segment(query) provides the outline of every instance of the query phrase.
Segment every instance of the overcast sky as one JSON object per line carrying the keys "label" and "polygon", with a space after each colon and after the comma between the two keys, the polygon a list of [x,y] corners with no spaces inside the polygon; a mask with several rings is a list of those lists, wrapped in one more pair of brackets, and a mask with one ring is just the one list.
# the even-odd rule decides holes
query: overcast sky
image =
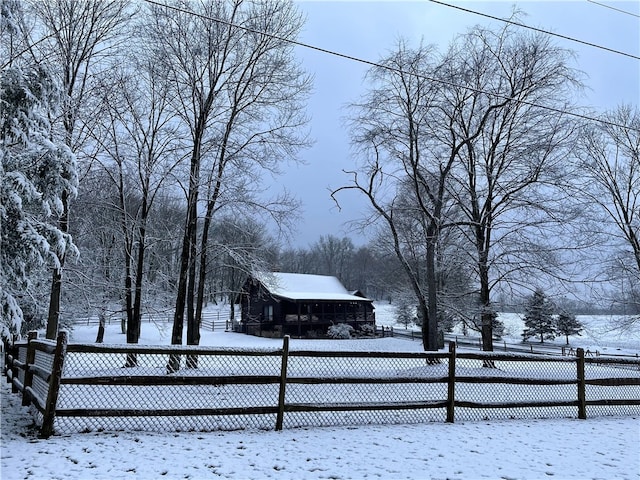
{"label": "overcast sky", "polygon": [[[292,243],[294,247],[308,247],[322,235],[349,236],[357,246],[368,239],[349,229],[349,222],[362,216],[367,206],[364,200],[352,192],[342,194],[339,198],[343,210],[338,210],[330,196],[330,190],[349,183],[349,176],[342,171],[354,168],[355,160],[350,151],[348,133],[344,127],[345,105],[358,99],[367,90],[363,78],[368,65],[298,46],[296,52],[306,70],[314,76],[314,90],[308,104],[313,147],[300,153],[305,165],[288,167],[288,172],[277,181],[303,201],[302,220]],[[456,35],[464,33],[474,25],[504,25],[501,22],[425,0],[409,1],[301,1],[297,3],[308,19],[299,40],[304,43],[374,62],[392,51],[398,38],[406,38],[413,47],[420,42],[437,45],[443,52]],[[580,0],[566,1],[443,1],[450,4],[501,18],[508,18],[514,5],[527,14],[521,22],[528,25],[636,56],[640,56],[640,1],[617,2]],[[589,90],[579,104],[601,111],[612,108],[623,102],[637,105],[640,97],[640,60],[554,36],[557,45],[574,50],[578,57],[575,67],[586,72]]]}

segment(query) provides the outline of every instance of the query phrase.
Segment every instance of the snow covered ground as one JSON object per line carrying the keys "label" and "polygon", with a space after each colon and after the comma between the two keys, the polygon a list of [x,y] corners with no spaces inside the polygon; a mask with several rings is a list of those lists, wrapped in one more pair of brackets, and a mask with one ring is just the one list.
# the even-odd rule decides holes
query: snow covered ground
{"label": "snow covered ground", "polygon": [[[598,352],[604,355],[633,355],[640,354],[640,320],[624,329],[619,328],[623,317],[614,315],[578,315],[577,319],[581,322],[584,328],[580,335],[569,336],[570,346],[575,349],[579,347],[592,352]],[[515,313],[499,313],[499,318],[503,323],[505,327],[503,339],[508,343],[522,343],[522,334],[524,327],[523,315]],[[405,327],[396,323],[396,315],[394,305],[376,302],[375,306],[376,320],[377,325],[393,326],[398,329],[404,329]],[[562,346],[566,344],[566,339],[563,335],[551,340],[545,340],[545,344]],[[462,330],[459,326],[454,329],[453,334],[462,335]],[[477,332],[470,331],[469,336],[480,336]],[[538,344],[538,340],[533,339],[529,340],[534,346]],[[414,329],[419,330],[414,325]]]}
{"label": "snow covered ground", "polygon": [[544,420],[473,423],[405,425],[299,429],[279,431],[244,431],[200,434],[102,433],[81,434],[38,440],[30,427],[30,418],[16,395],[11,395],[9,387],[2,382],[2,468],[0,475],[3,480],[26,479],[85,479],[100,480],[123,479],[199,479],[203,478],[300,480],[305,479],[568,479],[640,479],[640,473],[640,420],[631,418],[602,418],[583,420]]}
{"label": "snow covered ground", "polygon": [[[254,430],[207,433],[89,433],[38,439],[27,409],[20,406],[20,397],[10,393],[10,387],[2,380],[1,459],[0,477],[4,480],[23,479],[83,479],[102,480],[119,478],[148,479],[166,478],[289,479],[511,479],[640,479],[640,418],[606,418],[472,422],[292,429],[278,432]],[[336,341],[292,340],[291,348],[359,348],[370,350],[374,341],[377,349],[418,351],[421,343],[386,337],[382,340]],[[272,347],[281,345],[281,340],[252,337],[228,332],[203,332],[201,345]],[[144,323],[140,343],[169,344],[170,324]],[[71,342],[94,342],[97,330],[95,326],[75,327],[71,335]],[[118,324],[107,326],[105,343],[125,343]]]}

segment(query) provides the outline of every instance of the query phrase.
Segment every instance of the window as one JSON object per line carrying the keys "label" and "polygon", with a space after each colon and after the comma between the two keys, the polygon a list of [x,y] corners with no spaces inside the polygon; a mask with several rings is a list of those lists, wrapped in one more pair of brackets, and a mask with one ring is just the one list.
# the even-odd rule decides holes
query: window
{"label": "window", "polygon": [[263,321],[270,322],[274,321],[273,320],[273,306],[271,305],[264,305],[263,310]]}

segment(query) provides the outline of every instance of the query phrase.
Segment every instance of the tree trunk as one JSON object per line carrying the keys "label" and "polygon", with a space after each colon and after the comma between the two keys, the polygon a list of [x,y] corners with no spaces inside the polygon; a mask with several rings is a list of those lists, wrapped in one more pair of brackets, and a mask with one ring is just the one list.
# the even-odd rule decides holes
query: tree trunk
{"label": "tree trunk", "polygon": [[489,280],[489,268],[487,264],[486,255],[482,254],[480,257],[479,268],[480,273],[479,277],[480,283],[481,330],[483,351],[493,351],[493,315],[491,310]]}
{"label": "tree trunk", "polygon": [[[130,245],[127,245],[125,253],[125,309],[127,322],[126,323],[127,327],[126,331],[127,343],[138,343],[135,341],[135,335],[131,332],[135,330],[135,321],[133,316],[132,279],[130,252]],[[137,366],[137,360],[133,354],[127,354],[126,362],[124,366],[128,368]]]}
{"label": "tree trunk", "polygon": [[98,331],[96,339],[96,343],[103,343],[105,330],[105,323],[106,323],[104,311],[99,314],[99,322]]}
{"label": "tree trunk", "polygon": [[[187,213],[180,262],[180,266],[177,290],[171,341],[171,345],[181,345],[183,333],[185,308],[189,301],[191,314],[193,315],[193,289],[188,287],[191,271],[190,264],[196,260],[191,256],[195,248],[195,236],[197,229],[197,210],[200,166],[199,143],[194,141],[195,145],[191,160]],[[180,369],[180,356],[171,354],[167,366],[167,373],[174,373]]]}
{"label": "tree trunk", "polygon": [[[60,306],[62,283],[62,277],[64,262],[65,262],[66,252],[63,252],[59,259],[59,267],[53,270],[47,321],[46,335],[46,339],[55,340],[57,337],[59,324]],[[61,199],[63,207],[63,211],[59,221],[59,229],[63,234],[67,234],[69,229],[69,193],[65,190],[61,194]]]}
{"label": "tree trunk", "polygon": [[[137,344],[139,341],[141,330],[142,316],[141,312],[143,273],[145,249],[145,242],[146,230],[141,226],[138,237],[138,248],[136,265],[135,282],[132,293],[133,295],[133,304],[131,310],[131,316],[128,315],[127,330],[127,343],[133,344]],[[126,367],[131,367],[138,366],[136,353],[129,353],[127,357]]]}
{"label": "tree trunk", "polygon": [[52,284],[51,289],[47,323],[46,336],[47,339],[53,340],[57,337],[59,318],[62,275],[62,270],[58,268],[54,268],[52,276]]}
{"label": "tree trunk", "polygon": [[[438,310],[437,300],[438,296],[437,285],[436,260],[435,259],[436,252],[433,235],[427,242],[426,259],[426,265],[427,287],[428,291],[427,294],[428,298],[427,303],[428,306],[427,311],[426,325],[427,329],[427,340],[423,348],[427,351],[438,351],[438,336],[437,332]],[[425,326],[423,322],[423,333]]]}
{"label": "tree trunk", "polygon": [[[200,323],[204,302],[204,294],[206,279],[208,251],[208,239],[214,206],[214,202],[209,202],[207,208],[206,214],[203,223],[203,228],[201,240],[200,257],[199,255],[200,262],[196,303],[196,315],[198,323]],[[192,336],[195,342],[194,345],[198,345],[200,340],[199,329],[196,335]]]}
{"label": "tree trunk", "polygon": [[[187,298],[187,288],[190,259],[190,248],[191,238],[190,234],[191,226],[191,210],[195,210],[195,206],[189,205],[188,219],[183,240],[178,283],[171,341],[171,345],[181,345],[182,341],[185,309]],[[167,367],[167,373],[173,373],[179,370],[180,364],[180,355],[171,355]]]}
{"label": "tree trunk", "polygon": [[[125,283],[124,287],[125,307],[127,323],[126,322],[127,328],[126,333],[127,339],[127,343],[137,343],[137,339],[135,337],[135,324],[133,304],[133,296],[132,285],[133,287],[131,260],[132,251],[132,241],[129,237],[126,225],[122,224],[125,231]],[[134,354],[127,354],[125,365],[125,367],[133,367],[137,366],[137,360]]]}
{"label": "tree trunk", "polygon": [[[227,126],[222,144],[222,149],[218,162],[216,180],[213,192],[209,197],[207,201],[207,207],[204,219],[202,232],[198,281],[197,285],[196,306],[194,316],[188,323],[187,340],[188,345],[199,345],[200,339],[200,330],[203,306],[204,304],[204,294],[207,272],[208,241],[208,237],[213,215],[221,187],[221,181],[226,161],[226,145],[229,139],[235,116],[233,113],[227,124]],[[198,360],[196,354],[187,359],[187,363],[190,368],[197,368]],[[192,279],[195,283],[195,263],[196,253],[194,247],[193,257],[194,261],[193,268],[194,270]]]}
{"label": "tree trunk", "polygon": [[[200,339],[200,331],[203,307],[204,307],[204,294],[206,279],[208,249],[207,245],[208,241],[208,236],[213,210],[213,204],[209,202],[204,220],[201,240],[200,244],[199,267],[194,316],[193,320],[190,319],[187,326],[187,345],[199,345]],[[189,355],[187,359],[187,364],[188,368],[197,368],[198,363],[198,359],[197,355]]]}
{"label": "tree trunk", "polygon": [[[481,315],[482,350],[489,352],[493,351],[493,321],[494,317],[490,303],[490,296],[488,267],[485,255],[481,255],[481,261],[479,266],[480,274],[480,293]],[[491,368],[495,368],[495,362],[492,360],[485,360],[482,367]]]}
{"label": "tree trunk", "polygon": [[[191,232],[190,253],[190,263],[188,271],[187,298],[187,345],[198,345],[200,338],[200,319],[196,317],[195,306],[196,297],[195,299],[197,268],[197,232],[195,227]],[[197,355],[188,355],[186,361],[187,368],[197,368],[198,360]]]}

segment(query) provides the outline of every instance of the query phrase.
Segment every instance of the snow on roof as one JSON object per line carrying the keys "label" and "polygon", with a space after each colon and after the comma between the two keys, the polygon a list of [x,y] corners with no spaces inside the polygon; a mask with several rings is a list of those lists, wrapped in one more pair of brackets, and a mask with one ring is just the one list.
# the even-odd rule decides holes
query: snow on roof
{"label": "snow on roof", "polygon": [[345,301],[372,301],[368,299],[354,295],[349,292],[336,277],[332,276],[306,274],[274,272],[271,272],[257,276],[258,280],[268,289],[271,294],[292,300],[322,300]]}

